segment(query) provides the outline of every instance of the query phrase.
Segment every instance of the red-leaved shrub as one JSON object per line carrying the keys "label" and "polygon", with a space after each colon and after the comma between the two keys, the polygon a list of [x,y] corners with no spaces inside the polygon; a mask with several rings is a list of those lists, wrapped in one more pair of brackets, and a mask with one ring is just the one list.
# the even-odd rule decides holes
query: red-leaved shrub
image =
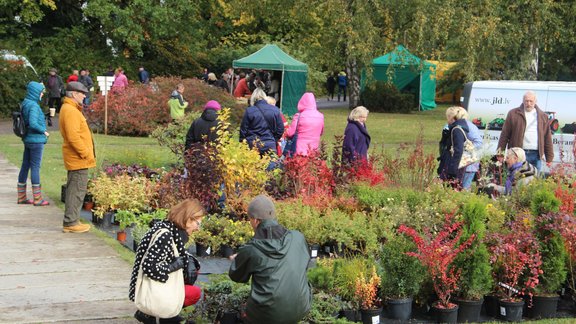
{"label": "red-leaved shrub", "polygon": [[[133,83],[121,91],[111,91],[108,95],[108,134],[113,135],[140,136],[148,136],[157,126],[166,124],[171,121],[170,112],[167,103],[173,90],[175,89],[177,84],[182,83],[185,88],[183,96],[189,104],[188,110],[201,111],[208,100],[216,100],[224,107],[231,107],[233,112],[232,120],[238,123],[244,111],[238,107],[234,98],[221,89],[206,84],[200,80],[194,79],[182,79],[175,77],[159,77],[152,80],[151,85],[145,85]],[[87,112],[87,118],[91,126],[98,132],[104,132],[104,120],[105,98],[99,94],[94,94],[94,101]]]}

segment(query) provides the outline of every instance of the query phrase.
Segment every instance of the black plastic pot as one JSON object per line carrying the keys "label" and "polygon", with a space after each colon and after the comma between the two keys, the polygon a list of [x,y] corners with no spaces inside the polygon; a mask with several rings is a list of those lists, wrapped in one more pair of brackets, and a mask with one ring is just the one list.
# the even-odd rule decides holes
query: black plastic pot
{"label": "black plastic pot", "polygon": [[412,306],[413,298],[407,298],[405,299],[392,299],[387,301],[387,311],[388,317],[392,319],[401,320],[405,321],[411,318],[412,310]]}
{"label": "black plastic pot", "polygon": [[346,309],[345,310],[341,310],[339,313],[339,318],[344,318],[349,321],[353,322],[357,322],[361,321],[361,316],[359,311],[358,310]]}
{"label": "black plastic pot", "polygon": [[362,309],[360,310],[362,322],[364,324],[379,324],[380,322],[380,316],[382,312],[382,308],[377,308],[373,309]]}
{"label": "black plastic pot", "polygon": [[557,309],[559,298],[559,296],[533,296],[533,305],[530,311],[531,317],[535,319],[552,318],[556,316]]}
{"label": "black plastic pot", "polygon": [[234,254],[234,251],[232,247],[228,245],[222,245],[220,248],[220,253],[223,257],[228,258]]}
{"label": "black plastic pot", "polygon": [[236,324],[238,320],[239,315],[237,311],[220,311],[216,319],[216,322],[218,322],[221,324]]}
{"label": "black plastic pot", "polygon": [[499,303],[499,317],[504,320],[512,322],[518,322],[522,320],[524,301],[510,301],[500,300]]}
{"label": "black plastic pot", "polygon": [[67,185],[65,184],[64,183],[61,187],[61,195],[60,199],[62,203],[65,203],[66,191],[66,189]]}
{"label": "black plastic pot", "polygon": [[459,309],[458,305],[452,308],[439,308],[435,305],[431,308],[433,308],[435,315],[437,323],[457,323],[458,307]]}
{"label": "black plastic pot", "polygon": [[104,213],[101,225],[104,228],[111,228],[113,223],[114,213],[112,212],[108,212]]}
{"label": "black plastic pot", "polygon": [[499,313],[499,299],[497,296],[493,295],[485,295],[484,298],[484,309],[487,316],[495,318],[498,317]]}
{"label": "black plastic pot", "polygon": [[207,247],[199,243],[196,243],[196,255],[199,257],[206,257],[210,255],[211,251],[210,247]]}
{"label": "black plastic pot", "polygon": [[310,247],[310,257],[313,258],[317,258],[320,249],[320,245],[318,244],[311,244]]}
{"label": "black plastic pot", "polygon": [[459,306],[457,318],[458,323],[470,323],[479,322],[481,312],[483,303],[483,299],[477,300],[467,300],[457,299],[453,301]]}

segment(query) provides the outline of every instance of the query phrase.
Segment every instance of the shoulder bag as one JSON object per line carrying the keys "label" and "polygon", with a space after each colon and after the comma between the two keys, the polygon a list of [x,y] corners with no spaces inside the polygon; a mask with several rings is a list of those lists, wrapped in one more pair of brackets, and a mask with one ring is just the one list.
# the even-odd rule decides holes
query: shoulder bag
{"label": "shoulder bag", "polygon": [[283,155],[287,157],[291,157],[295,155],[296,151],[296,147],[298,134],[299,119],[301,115],[300,113],[296,122],[296,128],[294,134],[291,138],[287,140],[283,153]]}
{"label": "shoulder bag", "polygon": [[[153,236],[140,264],[135,289],[135,303],[138,310],[148,315],[161,318],[169,318],[177,316],[182,309],[185,295],[184,286],[184,278],[182,269],[169,273],[169,279],[164,283],[157,281],[151,279],[143,273],[142,264],[146,258],[150,248],[162,233],[168,232],[168,229],[159,229]],[[180,256],[173,240],[171,244],[176,257]]]}
{"label": "shoulder bag", "polygon": [[479,161],[479,158],[477,154],[476,150],[472,141],[467,138],[466,133],[460,126],[457,126],[452,129],[451,135],[451,139],[452,145],[450,149],[451,156],[455,155],[454,154],[454,148],[453,135],[454,129],[460,129],[464,136],[465,140],[463,147],[463,153],[459,163],[458,169],[465,167],[471,164]]}

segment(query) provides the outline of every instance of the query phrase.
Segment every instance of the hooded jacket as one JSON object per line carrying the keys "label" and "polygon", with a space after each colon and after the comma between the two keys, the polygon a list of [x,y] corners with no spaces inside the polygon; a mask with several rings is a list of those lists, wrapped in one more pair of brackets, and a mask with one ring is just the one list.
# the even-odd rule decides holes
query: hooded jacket
{"label": "hooded jacket", "polygon": [[[526,118],[524,112],[524,106],[522,103],[520,107],[512,109],[508,113],[499,138],[498,149],[501,153],[507,148],[518,147],[522,148],[526,126]],[[546,162],[552,162],[554,157],[552,138],[552,134],[550,128],[547,114],[543,112],[536,104],[535,108],[537,113],[537,123],[538,149],[540,157],[545,156]]]}
{"label": "hooded jacket", "polygon": [[60,132],[63,138],[62,149],[65,168],[70,171],[91,168],[96,166],[95,153],[92,134],[85,117],[82,112],[82,105],[78,104],[73,98],[65,97],[59,116],[59,124]]}
{"label": "hooded jacket", "polygon": [[351,162],[357,159],[367,159],[369,146],[371,141],[371,137],[368,133],[366,126],[357,121],[349,120],[344,133],[344,139],[342,148],[343,152],[343,160],[346,162]]}
{"label": "hooded jacket", "polygon": [[50,75],[48,76],[46,82],[45,80],[45,85],[48,91],[49,98],[60,98],[61,96],[62,91],[64,88],[64,83],[61,77],[60,76],[56,74],[57,75]]}
{"label": "hooded jacket", "polygon": [[205,136],[208,142],[214,142],[218,137],[216,130],[219,122],[217,119],[217,110],[208,108],[210,109],[205,109],[200,117],[193,121],[187,133],[186,138],[185,147],[187,151],[193,143],[197,143],[203,141]]}
{"label": "hooded jacket", "polygon": [[[464,149],[464,143],[466,139],[462,131],[454,130],[455,127],[461,127],[467,135],[469,131],[467,123],[465,119],[459,119],[449,125],[448,131],[443,138],[441,144],[441,151],[440,164],[438,169],[438,173],[442,179],[455,178],[459,175],[459,168],[458,168]],[[453,146],[453,154],[451,151]]]}
{"label": "hooded jacket", "polygon": [[29,82],[27,86],[27,93],[25,98],[22,103],[22,112],[24,121],[27,127],[27,131],[26,136],[21,139],[26,144],[45,144],[47,141],[47,136],[44,134],[47,129],[45,116],[39,104],[40,99],[40,95],[44,89],[44,85],[37,82]]}
{"label": "hooded jacket", "polygon": [[305,93],[299,101],[298,104],[298,113],[294,115],[291,124],[286,132],[286,136],[290,138],[297,134],[296,149],[296,155],[308,155],[310,151],[316,150],[319,146],[320,142],[320,138],[323,132],[324,126],[324,117],[322,113],[318,111],[315,98],[313,93]]}
{"label": "hooded jacket", "polygon": [[170,99],[168,101],[168,105],[170,109],[170,114],[172,119],[179,119],[183,117],[185,113],[185,110],[188,106],[188,102],[184,101],[184,100],[181,94],[176,90],[174,90],[171,95]]}
{"label": "hooded jacket", "polygon": [[264,100],[258,100],[255,105],[247,108],[245,112],[241,123],[239,140],[242,141],[246,139],[250,147],[255,146],[255,141],[259,140],[262,147],[258,147],[261,153],[268,151],[276,152],[276,143],[282,136],[284,132],[284,126],[280,111],[277,107],[269,104]]}
{"label": "hooded jacket", "polygon": [[307,266],[310,258],[308,248],[303,235],[297,231],[291,231],[278,224],[277,220],[262,220],[255,232],[254,238],[240,249],[229,270],[229,276],[233,281],[246,283],[251,279],[251,291],[246,310],[248,323],[296,323],[304,317],[310,309],[312,296],[306,273]]}

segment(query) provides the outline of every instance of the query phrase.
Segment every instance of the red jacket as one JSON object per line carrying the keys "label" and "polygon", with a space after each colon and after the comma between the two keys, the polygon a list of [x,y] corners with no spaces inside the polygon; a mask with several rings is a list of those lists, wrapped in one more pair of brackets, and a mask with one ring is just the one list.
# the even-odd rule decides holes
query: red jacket
{"label": "red jacket", "polygon": [[243,97],[246,95],[251,95],[251,92],[249,88],[248,87],[246,78],[243,78],[239,80],[237,85],[234,91],[234,96],[237,97]]}
{"label": "red jacket", "polygon": [[[524,112],[524,107],[523,103],[520,107],[510,110],[507,115],[505,122],[503,126],[498,144],[498,151],[503,152],[507,148],[518,147],[522,148],[523,146],[524,135],[526,126],[526,120]],[[552,162],[554,155],[552,141],[551,131],[547,114],[543,112],[536,104],[535,108],[537,112],[538,149],[540,156],[545,155],[546,162]]]}

